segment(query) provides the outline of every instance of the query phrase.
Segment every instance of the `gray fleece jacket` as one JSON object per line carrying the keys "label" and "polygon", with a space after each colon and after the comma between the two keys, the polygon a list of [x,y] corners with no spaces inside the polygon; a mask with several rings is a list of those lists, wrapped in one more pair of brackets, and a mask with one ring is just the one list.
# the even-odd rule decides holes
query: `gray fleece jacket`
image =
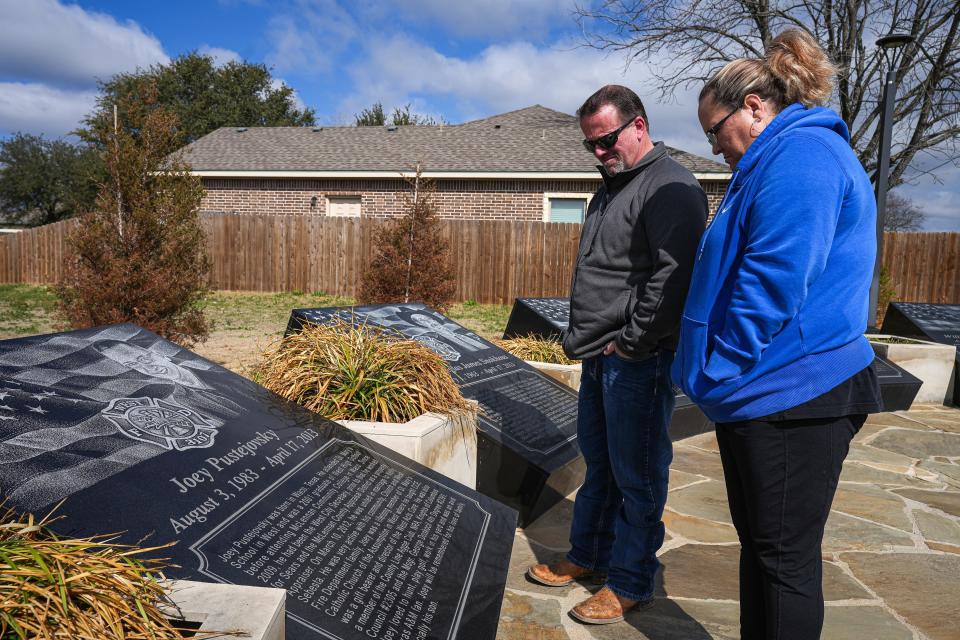
{"label": "gray fleece jacket", "polygon": [[633,359],[643,359],[659,349],[676,350],[682,311],[691,277],[697,247],[706,223],[707,203],[705,194],[691,173],[667,155],[665,145],[660,141],[634,168],[611,177],[599,166],[604,182],[592,200],[585,217],[571,286],[569,326],[562,343],[568,357],[582,359],[599,355],[611,340],[615,340],[619,350]]}

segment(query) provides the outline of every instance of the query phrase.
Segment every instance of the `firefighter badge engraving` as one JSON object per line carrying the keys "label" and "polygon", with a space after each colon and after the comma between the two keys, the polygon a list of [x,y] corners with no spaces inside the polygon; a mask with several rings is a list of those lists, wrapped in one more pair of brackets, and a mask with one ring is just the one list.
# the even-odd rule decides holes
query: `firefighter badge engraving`
{"label": "firefighter badge engraving", "polygon": [[205,448],[212,445],[220,423],[170,400],[153,398],[121,398],[112,400],[107,408],[100,413],[116,426],[120,432],[130,438],[157,445],[166,449],[184,450],[194,448]]}

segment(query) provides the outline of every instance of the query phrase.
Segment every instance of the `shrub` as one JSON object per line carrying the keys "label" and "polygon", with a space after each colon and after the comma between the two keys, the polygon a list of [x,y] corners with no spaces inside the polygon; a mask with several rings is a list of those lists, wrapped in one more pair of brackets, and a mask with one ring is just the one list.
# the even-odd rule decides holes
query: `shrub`
{"label": "shrub", "polygon": [[438,310],[445,311],[452,300],[455,292],[455,282],[448,244],[442,237],[433,209],[433,202],[436,187],[433,181],[423,179],[421,167],[418,163],[414,177],[407,179],[411,192],[404,195],[404,215],[388,222],[376,232],[374,255],[372,262],[363,274],[358,299],[364,303],[391,303],[421,301]]}
{"label": "shrub", "polygon": [[48,517],[38,522],[30,514],[19,516],[10,508],[0,513],[0,638],[9,639],[123,638],[159,640],[184,637],[157,605],[170,602],[157,579],[163,566],[162,561],[136,559],[138,555],[158,550],[116,544],[104,536],[81,538],[60,538],[47,528]]}
{"label": "shrub", "polygon": [[566,365],[579,363],[579,360],[572,360],[567,358],[559,341],[539,337],[531,335],[523,337],[495,340],[496,344],[506,351],[524,360]]}
{"label": "shrub", "polygon": [[406,422],[426,412],[448,413],[472,410],[454,382],[443,360],[432,350],[416,341],[405,339],[377,328],[337,320],[325,325],[305,325],[301,331],[288,336],[266,350],[254,374],[254,380],[283,397],[331,420],[363,420],[389,422]]}
{"label": "shrub", "polygon": [[106,128],[105,120],[100,119],[95,130],[109,179],[101,186],[94,210],[86,214],[68,238],[64,274],[58,286],[62,314],[74,328],[131,321],[185,347],[205,339],[210,329],[198,303],[209,293],[207,278],[210,266],[198,210],[203,193],[201,182],[177,156],[168,155],[177,147],[176,118],[164,108],[149,108],[157,92],[148,87],[142,92],[143,102],[127,98],[121,108],[128,119],[123,126]]}

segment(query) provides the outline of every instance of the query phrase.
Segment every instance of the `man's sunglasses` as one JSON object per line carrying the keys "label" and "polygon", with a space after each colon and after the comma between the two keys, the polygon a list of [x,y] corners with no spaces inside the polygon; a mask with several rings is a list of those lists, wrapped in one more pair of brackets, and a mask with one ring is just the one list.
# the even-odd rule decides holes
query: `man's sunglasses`
{"label": "man's sunglasses", "polygon": [[608,150],[615,145],[621,132],[628,126],[634,123],[635,118],[632,118],[615,130],[591,140],[585,138],[582,142],[587,151],[593,153],[596,147],[600,147],[601,149]]}
{"label": "man's sunglasses", "polygon": [[711,127],[705,132],[707,139],[711,146],[718,146],[716,134],[725,122],[729,118],[741,109],[738,107],[732,111]]}

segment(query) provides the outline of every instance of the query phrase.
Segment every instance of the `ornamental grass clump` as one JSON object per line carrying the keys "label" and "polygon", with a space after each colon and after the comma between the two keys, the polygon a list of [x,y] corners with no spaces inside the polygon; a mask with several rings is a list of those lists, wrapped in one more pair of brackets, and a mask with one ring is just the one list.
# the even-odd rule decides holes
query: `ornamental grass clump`
{"label": "ornamental grass clump", "polygon": [[506,351],[524,360],[566,365],[579,363],[580,361],[567,358],[559,341],[530,335],[528,336],[497,340],[496,344]]}
{"label": "ornamental grass clump", "polygon": [[61,538],[48,529],[50,516],[36,522],[33,514],[19,516],[13,510],[0,508],[0,636],[3,640],[20,639],[143,639],[160,640],[184,637],[181,630],[158,609],[158,604],[170,602],[158,580],[165,565],[161,560],[139,559],[135,557],[164,547],[142,548],[114,543],[106,536],[79,538]]}
{"label": "ornamental grass clump", "polygon": [[471,405],[464,399],[442,359],[433,351],[420,343],[381,329],[364,325],[358,326],[338,320],[330,324],[304,326],[299,333],[291,334],[266,350],[255,373],[255,380],[275,393],[331,420],[362,420],[395,423],[407,422],[427,412],[449,415],[459,411],[472,411]]}

